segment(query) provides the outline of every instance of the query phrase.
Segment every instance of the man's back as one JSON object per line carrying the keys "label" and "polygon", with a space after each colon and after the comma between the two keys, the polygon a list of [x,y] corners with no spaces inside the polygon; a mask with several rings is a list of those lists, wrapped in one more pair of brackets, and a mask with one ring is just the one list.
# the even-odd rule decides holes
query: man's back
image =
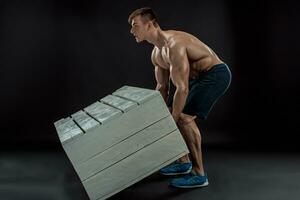
{"label": "man's back", "polygon": [[169,48],[176,48],[180,49],[184,48],[190,65],[190,76],[193,76],[193,74],[196,74],[201,71],[206,71],[210,69],[214,65],[222,63],[222,62],[214,52],[209,47],[194,36],[188,33],[181,31],[169,30],[164,32],[167,39],[167,44],[160,49],[155,46],[153,50],[152,57],[153,61],[160,67],[167,69],[170,67],[169,57],[170,59]]}

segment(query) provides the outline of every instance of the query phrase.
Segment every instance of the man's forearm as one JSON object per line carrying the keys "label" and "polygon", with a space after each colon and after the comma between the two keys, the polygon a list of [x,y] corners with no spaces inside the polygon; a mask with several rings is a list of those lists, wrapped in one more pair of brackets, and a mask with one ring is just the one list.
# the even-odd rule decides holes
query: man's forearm
{"label": "man's forearm", "polygon": [[158,85],[156,86],[156,90],[160,91],[161,94],[165,102],[167,102],[169,90],[168,87],[165,87]]}
{"label": "man's forearm", "polygon": [[188,90],[184,89],[179,89],[177,88],[174,95],[173,101],[173,105],[172,116],[174,117],[175,121],[177,121],[179,117],[179,116],[183,109],[185,105],[186,99],[188,94]]}

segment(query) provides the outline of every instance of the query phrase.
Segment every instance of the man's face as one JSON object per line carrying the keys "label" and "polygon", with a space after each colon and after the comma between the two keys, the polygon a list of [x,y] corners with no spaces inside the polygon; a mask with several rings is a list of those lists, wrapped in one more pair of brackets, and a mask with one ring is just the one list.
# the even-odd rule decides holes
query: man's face
{"label": "man's face", "polygon": [[141,17],[142,16],[137,16],[133,18],[131,23],[132,29],[131,27],[130,33],[133,34],[137,42],[143,42],[141,41],[145,40],[145,36],[147,35],[147,27],[148,23],[145,23]]}

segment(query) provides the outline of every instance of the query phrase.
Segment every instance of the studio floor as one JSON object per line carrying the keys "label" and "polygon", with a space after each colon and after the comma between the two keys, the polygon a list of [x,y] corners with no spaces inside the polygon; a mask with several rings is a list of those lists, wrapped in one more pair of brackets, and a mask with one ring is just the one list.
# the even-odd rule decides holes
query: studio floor
{"label": "studio floor", "polygon": [[[204,147],[204,159],[206,172],[208,176],[210,184],[208,187],[193,189],[178,189],[168,186],[168,182],[171,177],[166,177],[159,174],[155,173],[110,198],[111,200],[124,199],[140,199],[138,200],[152,199],[161,200],[159,199],[190,200],[194,199],[209,200],[281,200],[285,199],[294,200],[300,200],[300,153],[273,151],[266,151],[254,149],[243,150],[235,148],[222,148]],[[15,151],[2,150],[0,156],[0,200],[86,200],[88,197],[80,181],[67,157],[61,149],[52,150],[13,150]]]}

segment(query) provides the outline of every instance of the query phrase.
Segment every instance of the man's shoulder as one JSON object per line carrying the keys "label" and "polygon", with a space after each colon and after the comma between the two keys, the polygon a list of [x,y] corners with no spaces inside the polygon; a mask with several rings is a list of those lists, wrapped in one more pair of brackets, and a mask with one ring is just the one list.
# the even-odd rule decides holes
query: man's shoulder
{"label": "man's shoulder", "polygon": [[172,39],[168,44],[168,47],[169,51],[173,53],[178,51],[182,51],[186,49],[187,43],[181,38],[176,38]]}
{"label": "man's shoulder", "polygon": [[180,34],[174,34],[174,35],[170,37],[168,42],[167,44],[168,48],[179,48],[186,45],[186,37],[184,35]]}
{"label": "man's shoulder", "polygon": [[177,48],[186,47],[190,42],[195,40],[195,39],[199,40],[198,38],[191,34],[187,32],[182,31],[178,31],[172,30],[171,34],[172,33],[173,33],[169,40],[168,47],[171,48]]}

